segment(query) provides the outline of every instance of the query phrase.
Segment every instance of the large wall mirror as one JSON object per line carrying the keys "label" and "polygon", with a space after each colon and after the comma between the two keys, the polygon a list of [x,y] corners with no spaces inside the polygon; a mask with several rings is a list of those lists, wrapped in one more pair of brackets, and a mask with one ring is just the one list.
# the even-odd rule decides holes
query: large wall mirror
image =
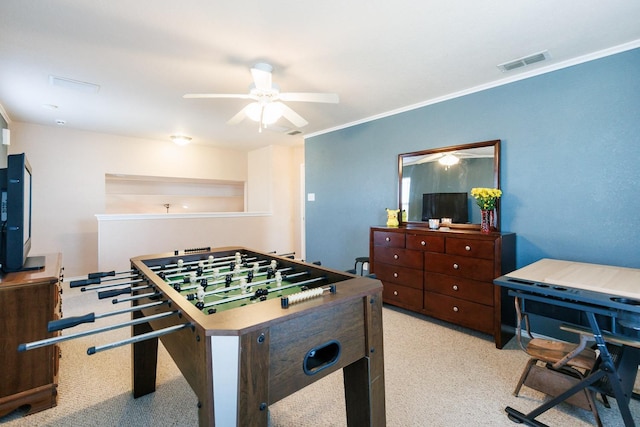
{"label": "large wall mirror", "polygon": [[[422,224],[432,218],[440,218],[444,217],[452,219],[452,228],[479,228],[481,212],[470,192],[473,187],[499,188],[500,162],[500,140],[488,141],[400,154],[398,158],[398,181],[399,209],[406,211],[408,224]],[[499,202],[497,203],[495,218],[495,228],[500,230]]]}

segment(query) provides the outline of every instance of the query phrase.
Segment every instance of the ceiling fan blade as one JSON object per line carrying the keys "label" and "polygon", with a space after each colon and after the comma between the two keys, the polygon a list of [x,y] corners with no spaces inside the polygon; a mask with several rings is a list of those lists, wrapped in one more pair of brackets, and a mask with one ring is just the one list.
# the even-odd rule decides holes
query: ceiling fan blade
{"label": "ceiling fan blade", "polygon": [[283,117],[289,121],[297,127],[302,127],[307,126],[308,122],[296,112],[286,105],[278,102],[278,103],[282,108],[282,113]]}
{"label": "ceiling fan blade", "polygon": [[280,93],[278,97],[284,101],[305,102],[333,103],[339,103],[339,96],[334,93]]}
{"label": "ceiling fan blade", "polygon": [[183,95],[183,98],[192,99],[217,98],[230,98],[247,99],[251,98],[249,94],[201,94],[194,93],[190,94]]}
{"label": "ceiling fan blade", "polygon": [[249,106],[246,106],[230,119],[227,122],[228,125],[235,125],[240,123],[246,116],[247,118],[246,111]]}
{"label": "ceiling fan blade", "polygon": [[267,91],[272,89],[272,72],[273,68],[271,65],[264,63],[259,63],[254,65],[251,69],[251,73],[253,78],[256,89],[263,91]]}

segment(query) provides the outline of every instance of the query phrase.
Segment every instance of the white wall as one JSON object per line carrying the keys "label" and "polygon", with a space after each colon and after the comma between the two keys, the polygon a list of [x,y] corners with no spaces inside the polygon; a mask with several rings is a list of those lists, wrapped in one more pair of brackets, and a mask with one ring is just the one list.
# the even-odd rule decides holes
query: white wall
{"label": "white wall", "polygon": [[[248,177],[248,154],[242,151],[223,149],[193,144],[183,147],[176,146],[168,141],[157,141],[80,131],[70,129],[11,122],[12,139],[9,154],[25,152],[34,170],[33,193],[32,253],[62,252],[66,275],[71,277],[98,270],[98,222],[95,215],[105,213],[105,173],[246,181]],[[297,197],[296,192],[286,190],[274,195],[274,205],[290,206],[292,202],[288,198]],[[289,237],[295,233],[290,224],[284,224],[278,216],[278,225],[270,227],[269,234],[275,229]],[[295,157],[302,163],[302,155],[299,150],[284,147],[275,149],[288,159]],[[242,225],[233,223],[225,225],[243,234]],[[297,178],[297,169],[293,171],[279,170],[282,174]],[[287,178],[287,186],[295,185]],[[285,167],[291,168],[291,160]]]}
{"label": "white wall", "polygon": [[272,212],[272,218],[265,232],[268,242],[278,242],[284,246],[283,252],[294,251],[297,257],[303,256],[299,231],[301,218],[300,209],[300,182],[299,169],[304,160],[303,147],[295,149],[281,146],[269,146],[249,153],[249,183],[248,187],[250,211],[258,211],[267,210]]}
{"label": "white wall", "polygon": [[288,246],[289,234],[283,233],[273,239],[269,231],[273,216],[269,214],[220,213],[222,214],[180,214],[158,215],[107,215],[99,216],[99,271],[127,271],[130,267],[129,258],[142,255],[164,253],[196,248],[211,247],[239,246],[266,252],[286,253],[292,249]]}

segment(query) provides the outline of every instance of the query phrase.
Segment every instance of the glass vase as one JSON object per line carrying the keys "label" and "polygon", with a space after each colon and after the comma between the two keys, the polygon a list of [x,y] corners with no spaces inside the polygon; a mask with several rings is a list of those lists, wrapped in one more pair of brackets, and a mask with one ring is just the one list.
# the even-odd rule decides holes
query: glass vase
{"label": "glass vase", "polygon": [[494,211],[492,210],[481,210],[481,219],[480,228],[481,232],[485,234],[489,234],[492,230],[493,229],[493,225]]}

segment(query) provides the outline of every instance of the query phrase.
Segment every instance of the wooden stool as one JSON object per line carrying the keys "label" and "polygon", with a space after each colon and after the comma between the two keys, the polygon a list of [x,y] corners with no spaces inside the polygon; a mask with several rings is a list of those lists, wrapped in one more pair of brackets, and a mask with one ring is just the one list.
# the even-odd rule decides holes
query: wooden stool
{"label": "wooden stool", "polygon": [[[518,297],[515,302],[517,317],[517,331],[516,338],[521,348],[531,357],[526,366],[513,394],[518,397],[522,384],[553,397],[557,396],[582,380],[594,369],[597,359],[596,351],[585,347],[590,338],[584,334],[580,334],[580,344],[574,344],[561,341],[533,338],[530,332],[528,315],[521,313]],[[597,425],[601,427],[602,425],[595,402],[595,393],[589,389],[584,390],[569,397],[566,402],[592,412]],[[522,339],[522,321],[524,321],[529,340],[525,345]]]}

